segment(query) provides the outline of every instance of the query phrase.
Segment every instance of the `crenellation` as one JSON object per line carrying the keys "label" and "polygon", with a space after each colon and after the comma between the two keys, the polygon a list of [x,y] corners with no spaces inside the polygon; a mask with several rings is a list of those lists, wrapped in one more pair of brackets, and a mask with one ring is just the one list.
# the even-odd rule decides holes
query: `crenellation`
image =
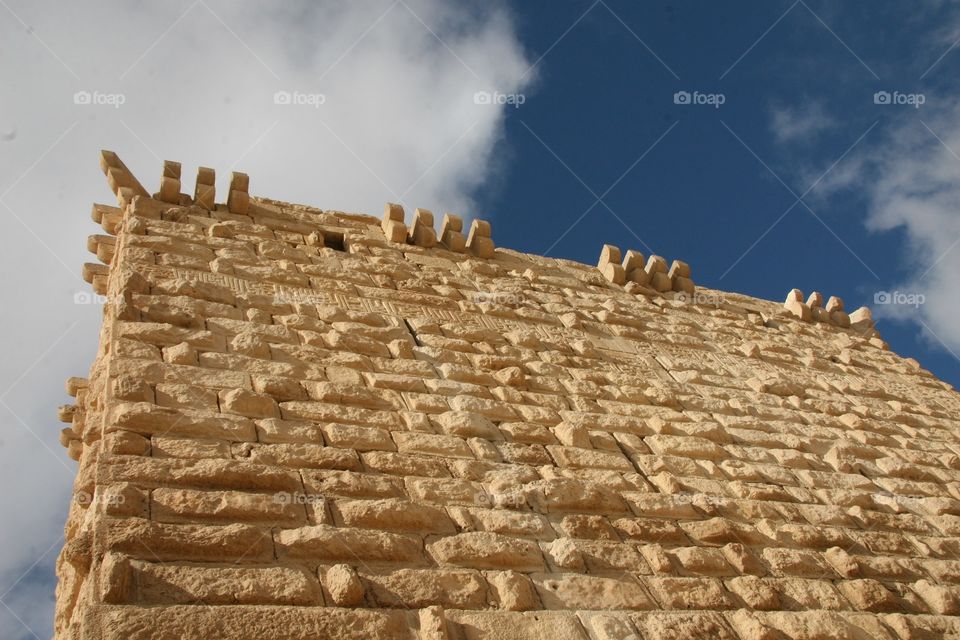
{"label": "crenellation", "polygon": [[474,219],[471,224],[465,246],[466,250],[475,256],[481,258],[494,258],[495,247],[492,239],[490,223],[484,220]]}
{"label": "crenellation", "polygon": [[214,169],[202,166],[198,168],[193,201],[198,206],[209,211],[213,211],[216,209],[215,198],[216,193],[215,182],[215,173]]}
{"label": "crenellation", "polygon": [[383,220],[381,224],[381,228],[388,242],[398,243],[402,243],[406,242],[407,236],[407,228],[404,222],[405,216],[403,208],[401,205],[393,203],[386,203],[384,211]]}
{"label": "crenellation", "polygon": [[488,222],[474,219],[465,238],[462,219],[447,213],[437,233],[431,212],[417,208],[408,227],[402,206],[388,203],[381,219],[250,197],[247,175],[233,173],[226,205],[215,202],[213,169],[200,169],[194,198],[178,192],[179,165],[165,162],[160,194],[148,196],[114,153],[100,158],[120,207],[94,206],[92,217],[109,235],[90,235],[87,246],[103,264],[84,265],[84,278],[107,297],[98,356],[88,376],[66,382],[73,401],[58,409],[61,443],[79,466],[60,559],[56,637],[75,640],[109,637],[360,637],[476,639],[791,638],[939,637],[960,631],[960,494],[955,391],[880,341],[866,306],[847,315],[842,299],[792,290],[783,304],[722,292],[723,304],[701,304],[687,263],[605,244],[596,267],[494,248]]}
{"label": "crenellation", "polygon": [[179,204],[181,200],[181,163],[172,161],[163,161],[163,169],[159,191],[155,198],[161,201],[173,204]]}
{"label": "crenellation", "polygon": [[449,213],[444,215],[441,227],[439,238],[440,243],[452,252],[463,253],[466,249],[466,238],[462,232],[463,224],[462,219],[458,216]]}
{"label": "crenellation", "polygon": [[437,244],[437,237],[434,228],[434,220],[433,213],[428,210],[417,208],[414,212],[414,218],[413,223],[409,229],[408,242],[417,246],[425,248],[431,248]]}
{"label": "crenellation", "polygon": [[230,213],[240,215],[246,215],[249,210],[249,178],[247,174],[238,172],[232,172],[228,195],[227,206]]}

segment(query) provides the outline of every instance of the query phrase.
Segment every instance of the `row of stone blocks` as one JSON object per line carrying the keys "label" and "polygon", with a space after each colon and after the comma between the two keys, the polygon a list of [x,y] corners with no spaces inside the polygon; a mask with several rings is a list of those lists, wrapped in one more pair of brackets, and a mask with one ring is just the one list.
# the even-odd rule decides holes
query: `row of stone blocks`
{"label": "row of stone blocks", "polygon": [[606,243],[602,249],[598,264],[598,268],[607,280],[618,285],[633,283],[662,293],[670,291],[681,292],[691,295],[695,294],[695,285],[691,278],[691,270],[688,264],[679,260],[674,260],[668,269],[666,259],[658,255],[651,255],[647,260],[640,251],[629,250],[621,257],[620,248]]}
{"label": "row of stone blocks", "polygon": [[402,205],[394,203],[386,203],[381,227],[387,240],[391,242],[411,244],[425,248],[430,248],[440,244],[449,250],[460,253],[468,252],[480,258],[492,258],[495,251],[489,222],[477,219],[473,220],[467,237],[463,236],[463,222],[461,217],[449,213],[444,215],[439,234],[434,229],[434,214],[428,210],[419,208],[415,209],[413,222],[408,228],[405,222],[405,213]]}
{"label": "row of stone blocks", "polygon": [[[185,206],[194,204],[209,211],[216,210],[215,170],[207,167],[199,167],[193,198],[181,192],[181,163],[172,161],[164,161],[159,192],[151,196],[162,202]],[[136,196],[151,197],[149,193],[114,152],[103,150],[100,157],[100,165],[121,207],[128,203]],[[247,174],[239,172],[232,172],[227,202],[227,208],[230,213],[244,215],[249,211],[249,178]],[[103,208],[95,205],[93,217],[98,223],[102,223]]]}
{"label": "row of stone blocks", "polygon": [[[124,207],[138,197],[152,198],[161,202],[182,206],[196,205],[208,211],[216,211],[215,170],[207,167],[199,167],[193,198],[181,192],[181,163],[172,161],[164,161],[159,192],[151,196],[114,151],[102,150],[100,157],[100,165],[118,202],[119,208],[94,203],[91,216],[109,235],[93,235],[88,237],[87,247],[103,264],[84,263],[82,275],[85,281],[93,285],[94,291],[99,294],[105,293],[108,266],[112,261],[116,245],[115,235],[119,232]],[[231,214],[246,215],[249,210],[249,175],[232,171],[226,210]]]}
{"label": "row of stone blocks", "polygon": [[803,292],[798,289],[792,289],[788,294],[784,304],[785,309],[803,322],[821,322],[844,328],[852,328],[866,332],[874,329],[874,324],[869,307],[862,307],[850,314],[845,313],[843,299],[837,296],[831,296],[824,305],[823,294],[813,291],[804,303]]}

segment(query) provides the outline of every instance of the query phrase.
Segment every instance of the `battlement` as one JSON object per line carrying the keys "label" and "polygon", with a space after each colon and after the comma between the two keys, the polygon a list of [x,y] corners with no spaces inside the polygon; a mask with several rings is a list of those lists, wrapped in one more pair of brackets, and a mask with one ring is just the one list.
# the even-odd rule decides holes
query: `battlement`
{"label": "battlement", "polygon": [[792,290],[783,304],[696,285],[689,263],[604,244],[596,266],[496,247],[490,222],[446,213],[438,225],[432,210],[387,203],[380,218],[251,196],[249,176],[233,172],[225,202],[218,202],[214,169],[200,167],[193,190],[184,187],[180,163],[163,162],[157,193],[151,194],[114,153],[104,151],[100,163],[117,205],[93,205],[92,218],[103,230],[86,241],[98,261],[83,266],[83,276],[105,300],[99,350],[88,376],[68,379],[61,442],[79,464],[58,572],[56,638],[75,640],[146,638],[391,638],[433,640],[625,640],[878,638],[903,640],[960,634],[960,579],[956,561],[960,523],[960,396],[912,360],[899,357],[879,338],[866,307],[847,315],[842,299]]}

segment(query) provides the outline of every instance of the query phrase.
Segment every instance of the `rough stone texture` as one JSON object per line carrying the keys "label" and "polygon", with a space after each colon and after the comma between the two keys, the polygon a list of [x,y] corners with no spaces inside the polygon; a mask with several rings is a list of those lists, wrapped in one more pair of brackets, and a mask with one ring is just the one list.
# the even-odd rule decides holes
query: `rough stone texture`
{"label": "rough stone texture", "polygon": [[109,235],[93,235],[88,245],[105,264],[85,266],[84,277],[107,299],[98,355],[88,378],[71,378],[66,386],[76,403],[59,408],[63,445],[79,466],[58,569],[56,637],[66,640],[174,638],[412,638],[446,640],[898,639],[960,637],[960,396],[914,362],[889,352],[865,309],[846,315],[840,298],[791,291],[785,304],[695,287],[688,264],[606,245],[597,267],[496,248],[489,223],[445,216],[439,232],[426,208],[406,219],[400,205],[387,205],[383,219],[250,197],[248,176],[234,173],[225,205],[215,203],[214,170],[202,168],[195,197],[182,193],[179,166],[167,162],[156,199],[107,151],[101,162],[119,206],[95,205],[94,218]]}

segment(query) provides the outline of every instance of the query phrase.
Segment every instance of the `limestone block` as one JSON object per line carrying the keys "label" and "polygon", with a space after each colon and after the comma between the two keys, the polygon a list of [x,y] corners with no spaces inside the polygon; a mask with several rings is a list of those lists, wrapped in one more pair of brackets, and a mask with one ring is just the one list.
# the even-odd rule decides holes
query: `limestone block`
{"label": "limestone block", "polygon": [[867,307],[864,306],[859,308],[849,315],[852,329],[872,329],[874,325],[871,310]]}
{"label": "limestone block", "polygon": [[165,347],[162,351],[164,362],[169,364],[196,365],[198,362],[197,352],[192,345],[187,342],[182,342],[175,345]]}
{"label": "limestone block", "polygon": [[365,587],[354,569],[349,564],[335,564],[322,573],[322,582],[334,605],[343,607],[360,605],[363,601],[365,594]]}
{"label": "limestone block", "polygon": [[776,610],[781,608],[780,596],[769,580],[764,580],[755,576],[742,576],[729,579],[726,583],[728,589],[742,600],[747,607],[756,610]]}
{"label": "limestone block", "polygon": [[414,212],[414,221],[409,231],[408,242],[426,248],[430,248],[436,245],[437,241],[437,237],[434,228],[434,218],[433,213],[428,210],[417,208]]}
{"label": "limestone block", "polygon": [[175,204],[179,204],[181,189],[181,164],[178,162],[168,161],[164,161],[159,194],[159,200],[169,203]]}
{"label": "limestone block", "polygon": [[280,412],[277,402],[269,395],[255,392],[244,389],[232,389],[219,392],[219,402],[221,412],[253,418],[280,418]]}
{"label": "limestone block", "polygon": [[640,631],[644,640],[689,640],[693,638],[710,638],[714,640],[737,640],[737,636],[730,628],[721,614],[713,612],[675,612],[658,611],[630,615],[631,620]]}
{"label": "limestone block", "polygon": [[729,455],[724,448],[704,438],[687,436],[655,435],[645,438],[645,442],[656,454],[663,455],[678,456],[704,460],[721,460],[727,458]]}
{"label": "limestone block", "polygon": [[595,640],[636,640],[640,638],[639,633],[627,618],[621,614],[580,611],[578,615],[582,623],[590,633],[590,637]]}
{"label": "limestone block", "polygon": [[463,253],[466,248],[466,237],[462,234],[463,223],[461,217],[451,214],[445,214],[441,224],[439,240],[446,248],[454,252]]}
{"label": "limestone block", "polygon": [[601,269],[604,265],[612,263],[619,263],[621,260],[621,254],[620,249],[613,245],[607,244],[603,245],[597,267]]}
{"label": "limestone block", "polygon": [[643,254],[634,250],[628,250],[623,257],[622,266],[626,281],[635,283],[641,285],[648,285],[650,278],[645,269],[645,258]]}
{"label": "limestone block", "polygon": [[605,262],[598,268],[605,279],[614,284],[623,285],[626,281],[626,277],[622,266],[613,262]]}
{"label": "limestone block", "polygon": [[215,200],[215,173],[213,169],[199,166],[197,176],[194,197],[195,204],[209,211],[213,211],[216,207]]}
{"label": "limestone block", "polygon": [[124,403],[115,404],[110,414],[110,423],[120,428],[145,435],[158,434],[213,438],[235,441],[253,441],[257,437],[253,423],[245,417],[224,415],[181,409],[165,408],[146,403]]}
{"label": "limestone block", "polygon": [[484,575],[489,585],[492,599],[495,605],[502,609],[513,611],[525,611],[541,608],[537,593],[531,580],[524,574],[514,571],[485,571]]}
{"label": "limestone block", "polygon": [[734,603],[725,590],[722,583],[718,579],[704,578],[649,577],[644,580],[651,592],[662,607],[670,609],[691,609],[718,610],[734,608]]}
{"label": "limestone block", "polygon": [[547,449],[558,466],[565,468],[582,469],[608,469],[623,472],[632,472],[636,469],[625,456],[618,451],[602,451],[586,448],[555,445],[548,445]]}
{"label": "limestone block", "polygon": [[807,299],[806,303],[811,309],[823,307],[823,295],[819,292],[813,291]]}
{"label": "limestone block", "polygon": [[447,632],[447,627],[442,606],[433,605],[420,609],[418,614],[419,630],[419,636],[420,640],[449,640],[450,637]]}
{"label": "limestone block", "polygon": [[508,569],[518,571],[535,571],[544,569],[543,558],[538,545],[532,541],[486,532],[469,532],[445,537],[427,544],[427,551],[440,565],[454,565],[471,568],[484,569]]}
{"label": "limestone block", "polygon": [[489,222],[477,219],[473,219],[467,238],[465,249],[477,257],[485,259],[492,258],[495,252],[495,248],[491,234],[491,227]]}
{"label": "limestone block", "polygon": [[645,542],[660,542],[664,544],[686,545],[690,542],[683,530],[674,522],[649,518],[619,518],[612,523],[619,534],[626,540]]}
{"label": "limestone block", "polygon": [[828,313],[832,313],[836,311],[844,311],[844,304],[842,298],[835,296],[831,296],[825,305],[825,309]]}
{"label": "limestone block", "polygon": [[249,194],[245,192],[232,189],[228,192],[227,204],[229,212],[240,215],[246,215],[249,210]]}
{"label": "limestone block", "polygon": [[658,271],[650,274],[650,284],[652,288],[659,292],[665,292],[673,290],[673,284],[667,273],[662,271]]}
{"label": "limestone block", "polygon": [[960,587],[954,586],[946,586],[936,585],[924,579],[918,581],[911,585],[911,589],[917,593],[930,607],[936,614],[955,616],[960,614]]}
{"label": "limestone block", "polygon": [[669,550],[668,554],[676,565],[680,567],[686,575],[714,576],[724,577],[738,574],[727,561],[720,549],[708,547],[682,547]]}
{"label": "limestone block", "polygon": [[405,500],[391,499],[379,500],[335,500],[331,508],[333,513],[345,526],[392,531],[432,533],[454,533],[455,529],[451,520],[443,510],[432,506],[419,504]]}
{"label": "limestone block", "polygon": [[355,562],[359,557],[368,562],[392,562],[415,566],[423,562],[420,537],[411,535],[318,525],[307,527],[280,530],[275,535],[277,550],[279,557],[306,558],[332,562]]}
{"label": "limestone block", "polygon": [[404,480],[410,497],[416,500],[441,505],[461,504],[471,506],[479,504],[483,504],[485,493],[481,484],[461,479],[441,478],[410,478]]}
{"label": "limestone block", "polygon": [[231,213],[242,215],[246,215],[249,210],[249,177],[246,173],[232,172],[227,201],[228,209]]}
{"label": "limestone block", "polygon": [[679,277],[690,279],[691,277],[691,267],[686,263],[679,260],[674,260],[671,265],[668,274],[672,280]]}
{"label": "limestone block", "polygon": [[424,455],[443,457],[475,459],[474,454],[465,440],[456,436],[431,434],[416,432],[396,432],[393,436],[398,451],[405,453],[414,453]]}
{"label": "limestone block", "polygon": [[694,283],[690,278],[681,276],[674,276],[672,279],[672,291],[681,292],[689,296],[693,296],[696,291],[696,287]]}
{"label": "limestone block", "polygon": [[354,498],[395,498],[406,497],[404,492],[402,479],[367,473],[356,473],[345,471],[324,471],[316,472],[304,471],[305,488],[309,492],[334,497],[338,496]]}
{"label": "limestone block", "polygon": [[145,635],[164,638],[282,638],[280,630],[293,630],[302,637],[315,638],[336,638],[340,640],[368,640],[372,638],[389,638],[399,640],[418,640],[411,613],[401,610],[348,609],[316,606],[305,607],[301,606],[272,607],[241,605],[228,607],[196,604],[192,605],[153,606],[118,605],[97,607],[96,622],[104,632],[97,632],[103,640],[127,640]]}
{"label": "limestone block", "polygon": [[651,255],[648,259],[644,269],[648,275],[652,279],[654,274],[658,273],[662,273],[666,276],[668,272],[667,262],[662,256],[656,255]]}
{"label": "limestone block", "polygon": [[618,578],[574,574],[534,573],[531,577],[545,609],[582,609],[601,610],[609,609],[622,610],[648,610],[657,608],[656,603],[650,599],[641,585],[635,580],[628,577]]}
{"label": "limestone block", "polygon": [[217,458],[228,459],[232,457],[231,448],[231,443],[224,440],[204,439],[198,439],[186,437],[153,436],[150,441],[152,456],[158,458],[183,458],[200,459]]}
{"label": "limestone block", "polygon": [[445,612],[448,621],[458,626],[465,640],[590,640],[574,613],[562,612],[485,612],[452,610]]}
{"label": "limestone block", "polygon": [[305,524],[305,515],[301,505],[293,503],[285,494],[261,494],[231,491],[200,491],[181,489],[157,488],[151,494],[151,516],[159,522],[249,522],[287,526],[295,526]]}
{"label": "limestone block", "polygon": [[242,558],[247,562],[273,560],[273,545],[269,531],[252,526],[238,523],[214,526],[191,524],[165,524],[137,518],[105,519],[101,532],[105,548],[151,561],[175,560],[180,561],[208,561],[225,562]]}
{"label": "limestone block", "polygon": [[303,443],[285,443],[266,446],[255,446],[249,450],[248,457],[250,461],[267,465],[275,465],[298,469],[324,469],[359,470],[361,466],[359,455],[353,450],[325,446],[321,444]]}
{"label": "limestone block", "polygon": [[322,604],[322,598],[319,584],[315,576],[303,569],[283,567],[240,567],[234,568],[185,566],[180,564],[161,564],[135,561],[132,570],[140,602],[156,604],[193,604],[197,603],[231,605],[245,604],[309,606]]}
{"label": "limestone block", "polygon": [[149,193],[134,176],[114,151],[102,150],[100,154],[100,167],[107,179],[113,193],[118,196],[118,201],[121,200],[120,195],[121,189],[129,190],[131,194],[127,201],[132,200],[132,196],[139,195],[149,197]]}
{"label": "limestone block", "polygon": [[355,425],[337,424],[332,423],[323,426],[323,432],[328,443],[334,446],[353,449],[360,451],[385,450],[396,450],[396,446],[390,436],[388,431],[375,427],[364,427]]}
{"label": "limestone block", "polygon": [[407,228],[404,222],[404,211],[401,205],[393,203],[388,203],[385,205],[383,218],[381,224],[381,228],[388,242],[399,243],[405,243],[407,239]]}
{"label": "limestone block", "polygon": [[851,325],[851,321],[847,313],[841,310],[836,310],[829,313],[829,320],[831,324],[845,328],[849,328]]}
{"label": "limestone block", "polygon": [[[803,295],[799,289],[794,289],[790,291],[784,304],[784,308],[793,315],[802,321],[807,322],[812,321],[812,313],[810,305],[802,301]],[[811,298],[815,297],[811,294]]]}
{"label": "limestone block", "polygon": [[897,597],[879,582],[874,580],[861,579],[857,580],[841,581],[836,586],[855,608],[862,611],[879,612],[896,612],[903,606]]}
{"label": "limestone block", "polygon": [[881,624],[874,622],[872,617],[852,616],[841,612],[823,611],[780,611],[754,614],[769,637],[782,637],[811,639],[816,638],[826,640],[895,640]]}
{"label": "limestone block", "polygon": [[480,573],[474,570],[448,569],[401,569],[387,573],[363,572],[362,577],[377,604],[384,607],[403,607],[416,608],[438,605],[443,607],[461,609],[478,609],[485,608],[487,604],[487,585]]}
{"label": "limestone block", "polygon": [[834,571],[821,554],[806,550],[797,549],[767,548],[762,551],[763,560],[770,566],[774,575],[810,578],[834,577]]}

